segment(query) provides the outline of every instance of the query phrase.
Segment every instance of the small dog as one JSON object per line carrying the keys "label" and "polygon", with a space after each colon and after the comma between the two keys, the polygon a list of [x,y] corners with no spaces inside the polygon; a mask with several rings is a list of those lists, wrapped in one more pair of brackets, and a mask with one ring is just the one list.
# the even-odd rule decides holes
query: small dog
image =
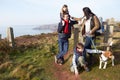
{"label": "small dog", "polygon": [[100,60],[99,69],[103,68],[102,67],[102,63],[104,63],[103,69],[106,69],[107,64],[107,60],[110,59],[112,60],[112,66],[114,66],[114,60],[115,58],[111,51],[105,51],[105,52],[101,54],[99,58]]}

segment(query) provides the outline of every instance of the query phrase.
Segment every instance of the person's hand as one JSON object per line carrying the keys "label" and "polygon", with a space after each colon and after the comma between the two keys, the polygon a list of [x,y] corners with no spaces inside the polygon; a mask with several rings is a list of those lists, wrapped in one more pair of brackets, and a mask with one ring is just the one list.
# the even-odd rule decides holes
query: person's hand
{"label": "person's hand", "polygon": [[92,31],[89,31],[90,36],[92,33]]}
{"label": "person's hand", "polygon": [[91,35],[93,33],[90,31],[85,34],[87,35]]}
{"label": "person's hand", "polygon": [[77,78],[78,74],[78,70],[75,70],[75,75]]}
{"label": "person's hand", "polygon": [[74,17],[72,17],[70,18],[74,20]]}
{"label": "person's hand", "polygon": [[106,53],[104,52],[106,51],[102,51],[102,54]]}
{"label": "person's hand", "polygon": [[85,33],[83,36],[84,37],[86,37]]}

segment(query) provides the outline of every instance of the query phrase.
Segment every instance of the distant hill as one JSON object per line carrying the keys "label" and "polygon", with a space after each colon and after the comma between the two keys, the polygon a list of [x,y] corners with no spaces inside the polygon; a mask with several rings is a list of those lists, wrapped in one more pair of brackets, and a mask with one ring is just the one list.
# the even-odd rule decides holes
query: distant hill
{"label": "distant hill", "polygon": [[57,31],[57,28],[58,24],[57,23],[53,24],[41,25],[32,29],[37,30],[42,30],[49,29],[55,32]]}

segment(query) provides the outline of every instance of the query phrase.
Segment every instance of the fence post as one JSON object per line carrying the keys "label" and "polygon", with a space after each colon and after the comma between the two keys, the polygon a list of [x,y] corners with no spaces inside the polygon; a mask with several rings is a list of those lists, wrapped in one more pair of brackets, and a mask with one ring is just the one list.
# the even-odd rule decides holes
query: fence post
{"label": "fence post", "polygon": [[7,39],[9,43],[9,46],[14,47],[15,43],[14,42],[14,37],[13,28],[12,27],[8,27],[7,30]]}
{"label": "fence post", "polygon": [[79,33],[79,29],[78,28],[74,28],[74,48],[78,42]]}
{"label": "fence post", "polygon": [[[109,31],[108,22],[105,22],[104,25],[104,40],[103,41],[105,45],[108,41]],[[104,50],[106,50],[106,46],[104,46]]]}
{"label": "fence post", "polygon": [[103,22],[103,18],[101,17],[99,17],[100,24],[101,26],[100,25],[101,29],[101,32],[105,31],[104,30]]}
{"label": "fence post", "polygon": [[78,42],[84,43],[83,42],[83,38],[82,33],[81,26],[77,24],[75,24],[74,27],[74,48]]}
{"label": "fence post", "polygon": [[[109,30],[109,31],[108,44],[109,44],[113,41],[113,37],[114,25],[114,18],[112,18],[108,20]],[[107,50],[110,50],[110,46],[111,46],[113,45],[109,45],[107,48]]]}
{"label": "fence post", "polygon": [[1,37],[2,35],[0,33],[0,41],[2,38]]}

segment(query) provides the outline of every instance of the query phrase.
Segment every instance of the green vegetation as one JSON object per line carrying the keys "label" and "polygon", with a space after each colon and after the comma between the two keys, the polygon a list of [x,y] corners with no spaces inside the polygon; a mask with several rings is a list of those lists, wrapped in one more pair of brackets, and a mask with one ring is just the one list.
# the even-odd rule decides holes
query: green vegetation
{"label": "green vegetation", "polygon": [[[9,47],[7,41],[4,40],[0,41],[0,64],[1,62],[0,69],[0,80],[54,80],[52,74],[53,74],[50,70],[50,66],[52,65],[53,57],[52,57],[55,53],[56,51],[57,53],[57,40],[54,41],[54,44],[47,43],[45,43],[49,41],[46,39],[42,42],[46,42],[44,43],[40,43],[36,45],[38,46],[35,46],[35,44],[30,43],[30,45],[26,45],[24,44],[17,46],[15,47],[17,48],[11,49],[13,48]],[[24,36],[24,38],[31,38],[30,34],[29,36]],[[52,37],[51,39],[53,39]],[[48,67],[49,65],[49,69]]]}
{"label": "green vegetation", "polygon": [[[63,66],[59,67],[60,66],[56,67],[54,63],[54,55],[57,54],[58,50],[57,36],[53,34],[47,34],[51,37],[49,37],[44,34],[43,33],[40,37],[39,35],[33,36],[21,36],[22,40],[22,41],[21,41],[17,41],[21,39],[16,39],[16,48],[12,49],[13,48],[9,47],[7,41],[3,40],[0,41],[0,80],[61,80],[57,78],[59,77],[58,76],[65,76],[65,74],[61,75],[62,73],[66,73],[67,77],[70,77],[74,76],[74,74],[71,74],[70,70],[69,72],[69,67],[71,63],[71,58],[73,46],[73,41],[74,40],[70,39],[70,43],[69,54],[67,55],[66,62]],[[119,58],[120,54],[117,54],[120,52],[119,47],[117,44],[113,47],[113,53],[114,51],[116,58],[115,65],[113,68],[111,65],[111,61],[108,62],[108,65],[106,70],[99,70],[98,68],[99,62],[97,53],[96,55],[95,53],[94,64],[91,68],[91,70],[90,72],[86,72],[82,69],[80,72],[80,74],[78,77],[82,79],[80,80],[119,80],[120,78],[119,74],[120,68],[120,60]],[[29,39],[27,41],[21,42],[25,39]],[[37,38],[37,40],[33,40],[33,38]],[[69,80],[74,80],[71,78],[69,78]],[[30,41],[30,40],[32,37],[32,41]],[[66,79],[63,80],[67,80],[67,78]],[[29,40],[30,42],[29,44]]]}

